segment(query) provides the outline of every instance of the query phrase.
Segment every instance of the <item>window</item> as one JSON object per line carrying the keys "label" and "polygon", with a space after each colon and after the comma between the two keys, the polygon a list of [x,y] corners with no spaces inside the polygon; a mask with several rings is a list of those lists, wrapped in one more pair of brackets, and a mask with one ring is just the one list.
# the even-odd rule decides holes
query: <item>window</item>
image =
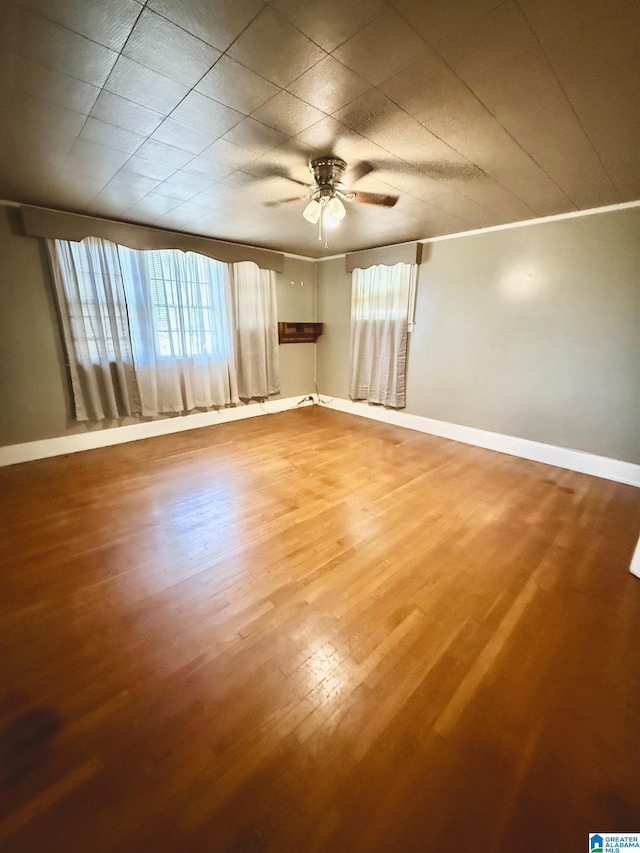
{"label": "window", "polygon": [[[173,250],[156,250],[141,252],[119,247],[126,288],[132,302],[148,301],[149,329],[152,339],[145,344],[153,349],[157,358],[172,359],[189,359],[202,357],[225,358],[231,354],[231,338],[228,323],[227,265],[205,256]],[[145,317],[146,312],[138,310]],[[146,360],[142,351],[140,356]]]}
{"label": "window", "polygon": [[95,241],[90,238],[80,243],[58,241],[58,261],[63,272],[62,279],[66,301],[69,311],[69,321],[75,339],[83,341],[88,361],[94,364],[112,362],[121,357],[131,362],[131,348],[124,285],[117,249],[113,244],[100,245],[102,241]]}
{"label": "window", "polygon": [[229,265],[195,253],[169,249],[139,251],[96,238],[88,238],[79,243],[59,240],[48,242],[78,420],[113,419],[139,412],[146,416],[224,406],[245,399],[264,398],[279,391],[279,380],[275,273],[248,262]]}
{"label": "window", "polygon": [[392,267],[379,265],[353,271],[352,281],[351,328],[351,369],[350,398],[397,408],[405,407],[405,386],[408,328],[415,298],[416,265],[400,263]]}

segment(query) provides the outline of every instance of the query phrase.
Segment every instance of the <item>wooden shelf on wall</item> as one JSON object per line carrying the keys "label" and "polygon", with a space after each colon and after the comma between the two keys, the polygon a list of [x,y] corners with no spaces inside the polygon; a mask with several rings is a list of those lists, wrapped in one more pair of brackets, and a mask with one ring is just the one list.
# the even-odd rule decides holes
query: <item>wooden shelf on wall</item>
{"label": "wooden shelf on wall", "polygon": [[278,322],[279,344],[294,343],[300,343],[315,342],[322,333],[323,323],[311,322],[292,323],[290,322]]}

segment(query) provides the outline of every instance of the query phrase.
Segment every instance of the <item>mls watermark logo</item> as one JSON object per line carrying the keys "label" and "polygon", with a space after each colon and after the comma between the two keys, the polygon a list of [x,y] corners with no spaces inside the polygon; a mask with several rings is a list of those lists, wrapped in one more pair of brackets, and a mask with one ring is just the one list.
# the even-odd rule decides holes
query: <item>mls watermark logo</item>
{"label": "mls watermark logo", "polygon": [[589,833],[589,853],[625,853],[629,850],[636,850],[640,851],[640,833],[621,833],[611,834]]}

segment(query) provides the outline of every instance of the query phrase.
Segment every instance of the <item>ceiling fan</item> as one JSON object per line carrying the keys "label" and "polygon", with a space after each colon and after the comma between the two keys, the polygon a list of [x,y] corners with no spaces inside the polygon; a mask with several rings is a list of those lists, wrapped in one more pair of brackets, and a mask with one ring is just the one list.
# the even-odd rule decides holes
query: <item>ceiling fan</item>
{"label": "ceiling fan", "polygon": [[312,224],[318,224],[318,240],[322,240],[324,232],[325,246],[327,248],[327,229],[337,225],[344,217],[347,211],[344,202],[369,204],[393,207],[398,201],[399,196],[355,191],[351,190],[352,185],[375,169],[374,165],[363,161],[347,173],[347,164],[342,158],[326,155],[310,160],[309,169],[313,178],[313,184],[309,185],[288,175],[281,175],[311,190],[308,196],[298,196],[274,203],[281,204],[307,198],[308,202],[303,212],[304,218]]}

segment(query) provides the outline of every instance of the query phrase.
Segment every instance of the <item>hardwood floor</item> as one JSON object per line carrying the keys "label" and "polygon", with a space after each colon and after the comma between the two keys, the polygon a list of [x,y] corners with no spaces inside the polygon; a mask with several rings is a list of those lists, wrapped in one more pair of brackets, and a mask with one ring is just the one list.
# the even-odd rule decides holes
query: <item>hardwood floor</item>
{"label": "hardwood floor", "polygon": [[18,853],[230,851],[494,851],[500,853],[587,851],[589,831],[640,832],[640,581],[627,571],[640,525],[640,490],[636,489],[314,407],[0,470],[1,540],[0,849]]}

